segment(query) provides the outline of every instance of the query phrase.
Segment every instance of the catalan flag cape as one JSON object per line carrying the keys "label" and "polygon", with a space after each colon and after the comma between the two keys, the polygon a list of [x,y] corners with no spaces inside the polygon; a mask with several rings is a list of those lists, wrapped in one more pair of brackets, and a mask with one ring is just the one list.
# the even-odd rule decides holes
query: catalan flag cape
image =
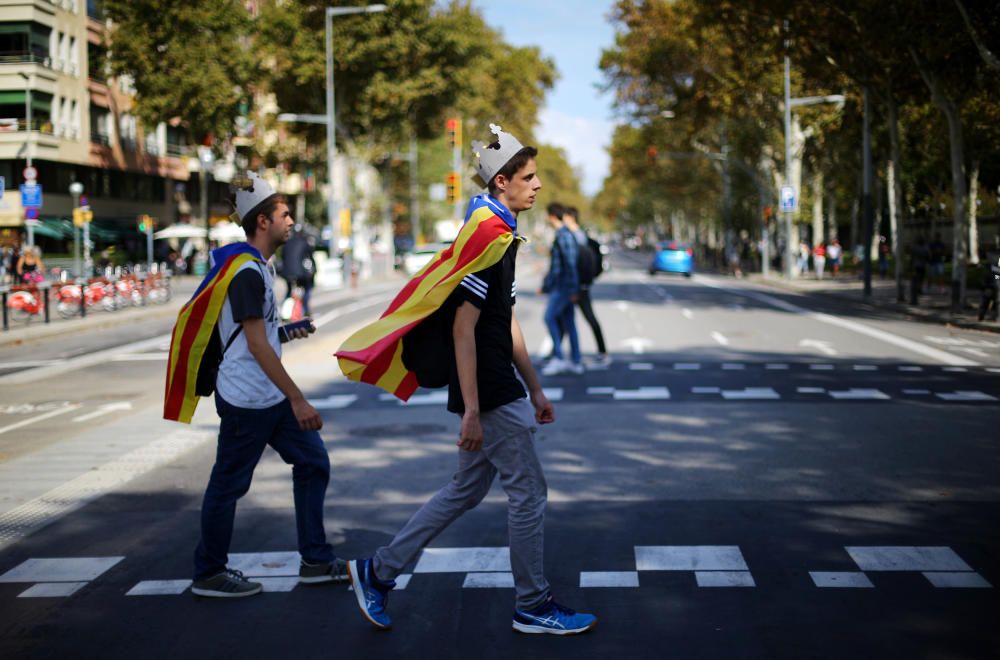
{"label": "catalan flag cape", "polygon": [[406,402],[418,387],[417,376],[402,363],[403,337],[441,306],[466,275],[482,270],[499,262],[516,237],[516,220],[512,213],[496,199],[484,193],[471,199],[463,228],[450,246],[440,252],[406,284],[378,320],[361,329],[346,340],[336,353],[341,370],[349,379],[376,385]]}
{"label": "catalan flag cape", "polygon": [[243,242],[228,245],[212,251],[211,258],[213,264],[191,299],[181,309],[173,329],[165,387],[164,419],[190,423],[200,397],[195,392],[199,368],[216,326],[231,282],[242,265],[251,261],[266,262],[257,249]]}

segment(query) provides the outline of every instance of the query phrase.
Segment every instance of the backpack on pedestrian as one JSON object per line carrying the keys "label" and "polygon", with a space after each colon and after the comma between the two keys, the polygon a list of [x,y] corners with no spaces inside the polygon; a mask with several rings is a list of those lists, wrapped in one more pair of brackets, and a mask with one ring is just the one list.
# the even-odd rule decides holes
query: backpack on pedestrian
{"label": "backpack on pedestrian", "polygon": [[595,240],[588,236],[585,244],[579,246],[577,258],[577,270],[580,283],[586,285],[591,284],[603,271],[603,257],[600,251],[600,244]]}

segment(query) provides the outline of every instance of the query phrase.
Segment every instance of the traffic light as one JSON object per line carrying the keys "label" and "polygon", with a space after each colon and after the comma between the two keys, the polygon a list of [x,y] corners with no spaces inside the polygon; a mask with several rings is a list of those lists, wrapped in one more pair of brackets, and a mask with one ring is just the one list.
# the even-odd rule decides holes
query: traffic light
{"label": "traffic light", "polygon": [[154,219],[147,214],[143,214],[138,216],[138,231],[141,233],[145,233],[148,231],[152,231],[154,227]]}
{"label": "traffic light", "polygon": [[462,123],[460,118],[450,118],[446,120],[446,128],[449,147],[453,149],[460,149],[462,146]]}
{"label": "traffic light", "polygon": [[454,203],[460,198],[461,190],[459,175],[455,172],[449,172],[446,176],[446,200],[450,203]]}
{"label": "traffic light", "polygon": [[77,207],[72,210],[73,223],[75,226],[80,227],[92,221],[93,213],[87,207]]}

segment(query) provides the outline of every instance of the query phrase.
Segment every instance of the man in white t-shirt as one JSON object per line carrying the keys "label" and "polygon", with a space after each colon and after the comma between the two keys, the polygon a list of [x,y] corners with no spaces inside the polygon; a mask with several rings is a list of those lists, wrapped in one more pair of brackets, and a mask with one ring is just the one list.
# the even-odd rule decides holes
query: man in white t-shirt
{"label": "man in white t-shirt", "polygon": [[[265,447],[269,444],[293,470],[293,487],[300,558],[300,581],[305,583],[346,582],[346,564],[335,557],[324,531],[323,509],[330,468],[329,457],[318,431],[324,422],[282,366],[278,313],[268,259],[288,238],[294,222],[284,197],[275,194],[268,184],[250,172],[248,186],[236,190],[236,208],[247,237],[247,244],[239,247],[255,257],[242,265],[230,282],[217,326],[223,354],[215,384],[216,407],[221,420],[216,459],[203,501],[201,516],[201,539],[194,556],[195,576],[191,591],[196,595],[214,597],[243,597],[261,592],[262,584],[246,580],[239,571],[226,568],[237,500],[248,491],[253,473]],[[286,340],[308,336],[308,329],[297,329],[286,334]]]}

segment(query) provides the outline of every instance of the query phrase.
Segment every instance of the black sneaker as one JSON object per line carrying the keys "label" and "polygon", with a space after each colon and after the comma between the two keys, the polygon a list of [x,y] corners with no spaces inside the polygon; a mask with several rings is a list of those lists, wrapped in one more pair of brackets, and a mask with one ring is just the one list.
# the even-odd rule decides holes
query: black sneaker
{"label": "black sneaker", "polygon": [[333,582],[344,583],[349,582],[349,577],[347,573],[347,562],[339,558],[335,558],[333,561],[311,564],[303,560],[300,565],[299,576],[299,582],[305,584],[317,584]]}
{"label": "black sneaker", "polygon": [[205,597],[236,598],[250,596],[261,593],[263,584],[247,580],[239,570],[227,569],[207,579],[193,581],[191,589],[193,594]]}

